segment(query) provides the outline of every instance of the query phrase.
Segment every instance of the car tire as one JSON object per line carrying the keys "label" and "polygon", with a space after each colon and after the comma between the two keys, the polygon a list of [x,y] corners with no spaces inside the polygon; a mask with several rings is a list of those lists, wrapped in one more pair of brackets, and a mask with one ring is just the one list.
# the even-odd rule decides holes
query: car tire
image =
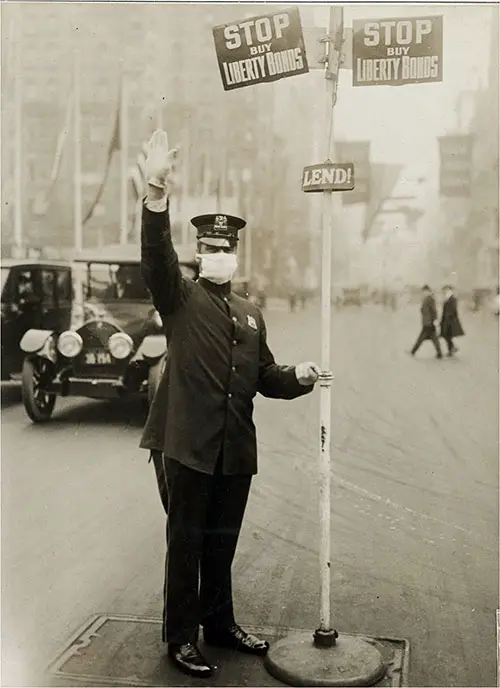
{"label": "car tire", "polygon": [[42,392],[38,387],[38,381],[40,377],[45,371],[44,366],[49,365],[43,358],[37,359],[25,359],[23,363],[21,381],[22,399],[27,414],[33,422],[39,423],[48,421],[52,415],[56,401],[56,395]]}
{"label": "car tire", "polygon": [[148,406],[151,406],[165,368],[166,358],[163,356],[158,362],[150,366],[148,376]]}

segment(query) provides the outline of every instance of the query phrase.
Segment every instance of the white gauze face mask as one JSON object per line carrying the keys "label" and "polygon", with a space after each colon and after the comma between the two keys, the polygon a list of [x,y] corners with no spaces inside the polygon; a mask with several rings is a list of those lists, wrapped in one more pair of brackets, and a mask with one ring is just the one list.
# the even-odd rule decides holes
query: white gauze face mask
{"label": "white gauze face mask", "polygon": [[200,264],[200,277],[204,278],[216,284],[222,284],[231,281],[237,268],[237,256],[233,253],[228,254],[221,252],[210,254],[197,254]]}

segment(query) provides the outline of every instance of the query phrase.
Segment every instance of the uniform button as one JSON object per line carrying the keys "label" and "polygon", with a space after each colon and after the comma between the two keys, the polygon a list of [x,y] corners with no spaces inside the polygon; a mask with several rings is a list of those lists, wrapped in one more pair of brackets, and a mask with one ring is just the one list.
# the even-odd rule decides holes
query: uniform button
{"label": "uniform button", "polygon": [[232,394],[230,392],[228,395],[229,400],[230,399],[232,398]]}
{"label": "uniform button", "polygon": [[233,322],[237,322],[237,318],[236,317],[232,317]]}
{"label": "uniform button", "polygon": [[236,367],[234,366],[232,366],[232,371],[235,372],[236,371]]}
{"label": "uniform button", "polygon": [[237,345],[237,341],[235,340],[233,340],[233,345],[236,346]]}
{"label": "uniform button", "polygon": [[226,297],[225,297],[222,299],[226,302],[228,302],[228,298]]}

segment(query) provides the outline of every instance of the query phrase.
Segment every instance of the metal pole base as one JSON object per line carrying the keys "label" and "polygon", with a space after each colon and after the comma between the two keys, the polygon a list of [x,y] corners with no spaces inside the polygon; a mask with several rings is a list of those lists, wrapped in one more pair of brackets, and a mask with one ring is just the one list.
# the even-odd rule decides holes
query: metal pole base
{"label": "metal pole base", "polygon": [[271,646],[264,663],[270,674],[280,681],[291,686],[372,686],[383,678],[387,669],[381,654],[373,644],[357,636],[344,636],[340,634],[334,645],[327,647],[318,647],[314,642],[314,636],[310,633],[297,633],[280,640]]}
{"label": "metal pole base", "polygon": [[335,629],[329,630],[324,630],[320,628],[315,631],[314,636],[314,642],[315,646],[323,648],[330,647],[334,646],[338,637],[338,633]]}

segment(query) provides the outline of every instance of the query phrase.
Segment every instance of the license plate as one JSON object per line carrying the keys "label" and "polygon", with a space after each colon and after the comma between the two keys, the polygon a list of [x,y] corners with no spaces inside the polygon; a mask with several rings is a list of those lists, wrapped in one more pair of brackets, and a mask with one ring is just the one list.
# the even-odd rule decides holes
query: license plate
{"label": "license plate", "polygon": [[112,362],[111,354],[106,351],[97,351],[93,352],[89,352],[85,353],[85,361],[86,365],[104,365],[111,364]]}

